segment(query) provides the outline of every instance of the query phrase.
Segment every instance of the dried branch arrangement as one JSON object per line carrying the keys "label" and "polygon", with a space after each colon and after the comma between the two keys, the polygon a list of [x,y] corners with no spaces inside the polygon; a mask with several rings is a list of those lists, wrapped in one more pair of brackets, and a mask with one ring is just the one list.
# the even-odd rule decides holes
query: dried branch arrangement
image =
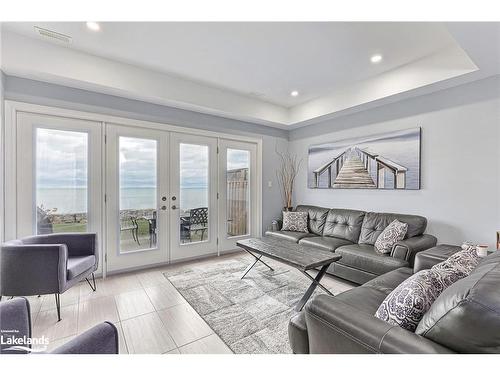
{"label": "dried branch arrangement", "polygon": [[300,167],[302,160],[298,160],[297,155],[292,155],[289,151],[281,152],[276,148],[275,152],[280,158],[280,166],[276,173],[279,184],[281,188],[281,193],[284,204],[284,209],[289,209],[294,206],[292,206],[292,199],[294,183]]}

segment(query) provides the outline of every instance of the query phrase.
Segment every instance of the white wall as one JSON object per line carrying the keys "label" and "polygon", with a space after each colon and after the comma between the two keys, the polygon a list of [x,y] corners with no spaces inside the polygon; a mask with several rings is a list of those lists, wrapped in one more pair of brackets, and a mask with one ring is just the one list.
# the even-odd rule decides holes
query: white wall
{"label": "white wall", "polygon": [[[288,148],[304,157],[304,167],[297,181],[295,192],[295,203],[304,203],[335,207],[355,208],[367,210],[423,214],[429,219],[428,232],[437,235],[441,243],[458,243],[469,240],[493,244],[496,230],[500,230],[500,76],[495,77],[430,94],[294,130],[290,132],[223,118],[107,95],[29,80],[6,76],[4,81],[5,99],[11,99],[152,121],[169,123],[176,125],[231,133],[257,136],[263,138],[263,230],[269,225],[272,219],[280,215],[282,204],[275,176],[278,160],[274,151],[277,143],[280,149]],[[418,191],[320,190],[308,189],[306,179],[307,149],[310,144],[314,144],[401,129],[417,127],[422,127],[422,189]],[[272,188],[268,188],[268,180],[273,182]]]}
{"label": "white wall", "polygon": [[[4,236],[3,230],[4,226],[3,219],[3,203],[4,205],[3,188],[4,185],[3,180],[3,163],[4,159],[3,152],[4,154],[3,145],[4,123],[4,74],[0,69],[0,242],[3,242]],[[0,40],[1,38],[1,31],[0,33]],[[1,62],[1,56],[0,59]]]}
{"label": "white wall", "polygon": [[357,114],[355,118],[335,120],[291,134],[290,150],[303,158],[306,166],[308,145],[420,126],[422,130],[421,167],[422,189],[414,191],[340,190],[322,190],[308,189],[306,168],[301,169],[295,190],[295,203],[386,212],[415,213],[427,217],[429,222],[427,232],[436,235],[440,243],[458,244],[465,240],[484,243],[494,246],[496,231],[500,229],[500,81],[498,77],[478,83],[471,84],[429,95],[427,98],[413,99]]}
{"label": "white wall", "polygon": [[[37,104],[118,116],[134,119],[149,121],[226,133],[244,135],[261,138],[263,142],[263,152],[262,191],[263,195],[262,210],[262,225],[264,232],[273,219],[279,216],[282,208],[281,197],[276,179],[275,168],[279,160],[275,152],[276,145],[281,149],[286,149],[288,145],[288,135],[287,131],[246,122],[174,108],[73,88],[9,76],[5,76],[4,86],[6,99],[14,100]],[[272,187],[268,186],[268,181],[272,181]]]}

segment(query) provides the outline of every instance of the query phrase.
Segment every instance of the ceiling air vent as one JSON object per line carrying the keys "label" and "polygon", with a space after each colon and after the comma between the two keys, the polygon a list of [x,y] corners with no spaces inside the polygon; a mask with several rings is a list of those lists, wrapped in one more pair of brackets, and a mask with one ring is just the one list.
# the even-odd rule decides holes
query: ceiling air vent
{"label": "ceiling air vent", "polygon": [[67,44],[71,43],[72,39],[71,37],[54,31],[34,26],[35,31],[42,37],[45,38],[52,40],[50,41],[55,41],[65,43]]}

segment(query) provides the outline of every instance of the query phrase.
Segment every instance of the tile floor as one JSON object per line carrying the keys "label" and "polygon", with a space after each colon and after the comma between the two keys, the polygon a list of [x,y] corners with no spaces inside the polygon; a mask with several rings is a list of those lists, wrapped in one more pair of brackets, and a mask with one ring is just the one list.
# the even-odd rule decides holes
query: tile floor
{"label": "tile floor", "polygon": [[[54,295],[46,295],[39,298],[35,296],[29,297],[31,308],[34,337],[44,335],[50,339],[49,350],[65,343],[76,335],[105,320],[115,323],[119,330],[120,346],[120,353],[183,354],[204,354],[232,353],[229,349],[162,274],[166,268],[182,267],[188,268],[194,264],[217,262],[222,258],[213,257],[199,260],[112,276],[102,279],[97,279],[97,291],[93,292],[85,281],[61,295],[61,310],[62,320],[58,323]],[[323,284],[335,294],[351,288],[352,285],[327,275],[323,280]],[[249,257],[242,252],[221,256],[226,259],[233,257]]]}

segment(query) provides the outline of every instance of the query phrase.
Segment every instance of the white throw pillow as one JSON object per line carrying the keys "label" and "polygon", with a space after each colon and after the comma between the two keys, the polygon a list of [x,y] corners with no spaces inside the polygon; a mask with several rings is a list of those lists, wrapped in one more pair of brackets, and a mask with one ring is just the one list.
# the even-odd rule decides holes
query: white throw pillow
{"label": "white throw pillow", "polygon": [[308,214],[307,212],[300,212],[294,211],[290,212],[285,210],[283,213],[283,225],[282,230],[287,231],[302,232],[309,233],[307,224]]}
{"label": "white throw pillow", "polygon": [[375,249],[379,252],[385,254],[391,252],[393,246],[399,241],[403,240],[405,236],[408,229],[408,223],[403,223],[397,220],[394,220],[386,227],[378,237],[375,243]]}

